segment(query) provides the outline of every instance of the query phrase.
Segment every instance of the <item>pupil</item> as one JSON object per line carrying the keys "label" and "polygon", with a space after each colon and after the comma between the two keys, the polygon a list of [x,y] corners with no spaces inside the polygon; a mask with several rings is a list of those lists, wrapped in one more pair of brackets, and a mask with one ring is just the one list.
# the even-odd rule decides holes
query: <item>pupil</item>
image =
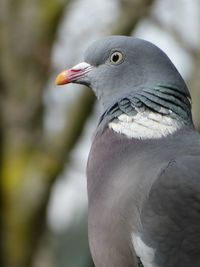
{"label": "pupil", "polygon": [[116,62],[118,61],[119,57],[120,56],[116,54],[114,55],[113,56],[113,61]]}

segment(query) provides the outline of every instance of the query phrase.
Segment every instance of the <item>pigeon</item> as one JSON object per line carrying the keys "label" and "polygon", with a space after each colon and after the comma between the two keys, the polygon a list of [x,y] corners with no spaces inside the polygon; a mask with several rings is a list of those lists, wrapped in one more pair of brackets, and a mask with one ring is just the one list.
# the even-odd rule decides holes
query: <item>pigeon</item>
{"label": "pigeon", "polygon": [[73,83],[82,84],[91,88],[99,101],[102,110],[93,139],[87,165],[88,219],[88,232],[90,248],[95,267],[135,267],[139,266],[150,267],[200,267],[200,137],[193,124],[191,112],[191,97],[185,82],[174,65],[165,53],[155,45],[147,41],[137,38],[125,36],[108,36],[94,42],[86,51],[84,55],[84,61],[67,70],[60,73],[54,82],[58,85]]}

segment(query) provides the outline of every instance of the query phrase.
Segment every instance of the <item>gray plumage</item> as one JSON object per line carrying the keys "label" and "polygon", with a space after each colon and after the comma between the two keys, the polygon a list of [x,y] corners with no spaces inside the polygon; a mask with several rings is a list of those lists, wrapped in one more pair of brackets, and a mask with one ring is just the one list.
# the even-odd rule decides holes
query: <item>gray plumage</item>
{"label": "gray plumage", "polygon": [[[152,44],[143,40],[122,36],[112,36],[96,42],[86,51],[85,61],[92,66],[91,70],[71,82],[86,84],[92,88],[102,106],[102,113],[92,145],[88,161],[87,174],[89,208],[88,215],[89,241],[93,259],[96,267],[132,267],[144,265],[144,267],[200,267],[200,140],[199,135],[194,129],[191,114],[190,95],[186,85],[179,73],[167,56],[158,48]],[[162,121],[168,120],[161,126],[171,127],[171,122],[178,126],[175,130],[157,138],[142,138],[125,135],[129,122],[123,121],[120,125],[121,115],[125,115],[126,120],[132,119],[131,123],[141,126],[149,132],[154,125],[154,116],[150,125],[148,114],[158,116]],[[121,61],[112,63],[111,57],[115,51],[120,53]],[[117,127],[122,125],[123,132],[115,131]],[[141,117],[136,121],[138,113]],[[134,124],[130,129],[134,132]],[[114,123],[113,129],[110,123]],[[157,121],[155,125],[159,125]]]}
{"label": "gray plumage", "polygon": [[132,232],[139,232],[144,243],[155,250],[155,267],[195,266],[200,266],[200,196],[200,168],[199,135],[190,129],[186,128],[172,136],[165,139],[144,141],[129,139],[114,133],[107,129],[104,134],[96,137],[93,143],[89,158],[88,169],[89,220],[89,228],[91,247],[97,266],[134,266],[134,254],[131,239]]}

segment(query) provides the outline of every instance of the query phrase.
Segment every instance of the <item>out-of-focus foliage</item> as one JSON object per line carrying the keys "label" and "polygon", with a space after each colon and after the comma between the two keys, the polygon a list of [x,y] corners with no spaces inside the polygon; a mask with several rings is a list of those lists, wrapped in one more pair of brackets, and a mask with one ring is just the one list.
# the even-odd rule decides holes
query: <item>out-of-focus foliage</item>
{"label": "out-of-focus foliage", "polygon": [[[66,116],[67,122],[62,129],[52,136],[44,129],[44,120],[47,110],[44,104],[44,92],[46,85],[52,74],[51,65],[51,54],[59,32],[60,20],[65,16],[71,17],[73,5],[78,9],[83,0],[46,0],[42,1],[26,0],[2,0],[0,4],[0,132],[0,205],[1,210],[0,223],[0,267],[67,267],[92,266],[88,247],[87,234],[86,212],[84,210],[70,225],[63,234],[56,235],[49,230],[46,223],[46,212],[50,197],[52,188],[56,180],[70,164],[70,156],[81,135],[87,120],[92,112],[95,101],[94,97],[90,90],[83,88],[82,92],[70,104]],[[106,34],[123,34],[130,35],[138,25],[147,19],[169,35],[187,52],[192,61],[192,69],[188,81],[193,97],[194,107],[193,111],[196,125],[200,128],[199,104],[200,94],[199,86],[200,82],[200,45],[194,46],[185,39],[177,29],[176,25],[168,25],[159,20],[152,10],[162,0],[115,0],[118,12],[109,28],[104,30]],[[80,46],[84,37],[80,35],[79,43],[75,44],[72,53],[76,53],[76,46]],[[82,16],[87,16],[88,9]],[[108,4],[114,0],[107,0]],[[100,32],[99,36],[105,33]]]}

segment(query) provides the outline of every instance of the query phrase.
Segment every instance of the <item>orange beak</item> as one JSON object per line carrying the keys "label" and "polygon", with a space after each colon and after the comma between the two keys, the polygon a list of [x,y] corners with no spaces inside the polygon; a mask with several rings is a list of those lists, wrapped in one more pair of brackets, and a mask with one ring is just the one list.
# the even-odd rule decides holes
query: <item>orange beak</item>
{"label": "orange beak", "polygon": [[93,67],[89,64],[85,62],[83,62],[76,65],[72,68],[67,70],[62,71],[60,74],[58,74],[55,80],[55,84],[58,85],[62,85],[70,83],[81,83],[80,79],[81,80],[84,78],[85,74],[89,72],[92,68]]}
{"label": "orange beak", "polygon": [[70,83],[70,78],[68,77],[70,77],[69,73],[70,75],[70,70],[65,70],[58,74],[55,80],[55,84],[58,85],[63,85],[69,83]]}

